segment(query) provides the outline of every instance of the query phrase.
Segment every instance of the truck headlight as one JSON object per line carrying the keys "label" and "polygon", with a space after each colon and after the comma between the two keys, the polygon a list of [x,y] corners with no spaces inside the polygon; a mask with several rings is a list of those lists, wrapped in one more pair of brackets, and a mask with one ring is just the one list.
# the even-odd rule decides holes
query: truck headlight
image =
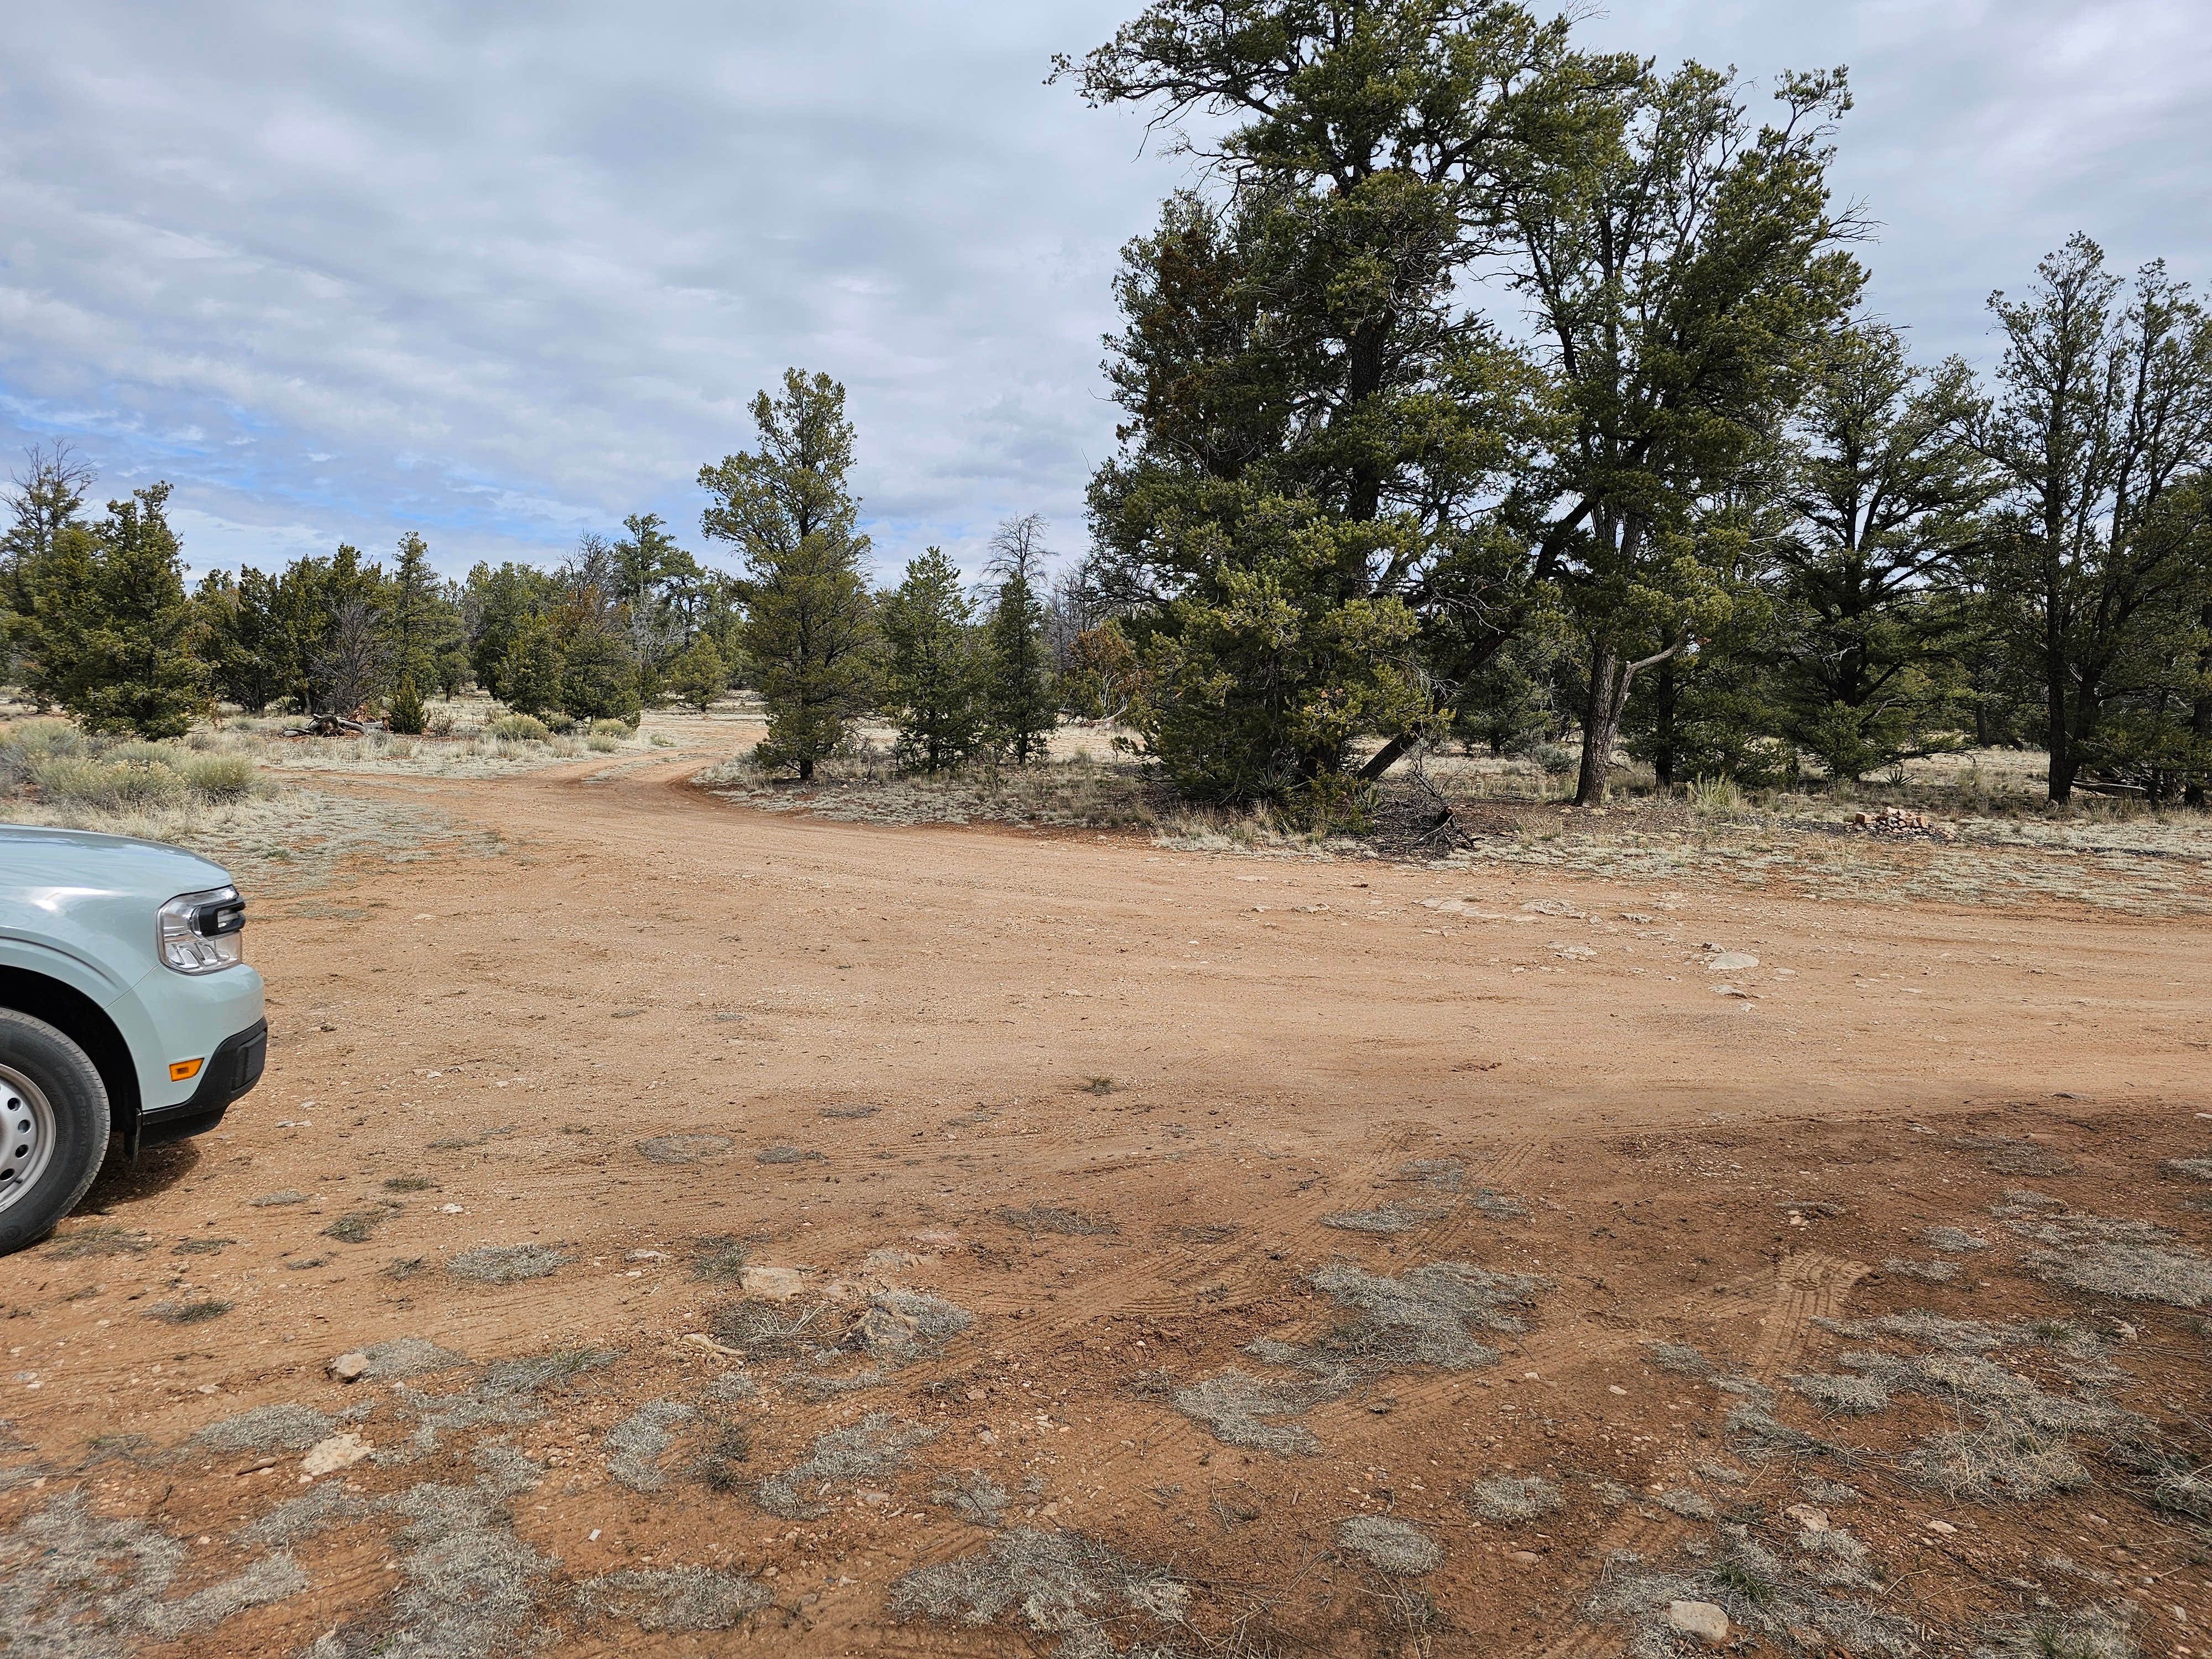
{"label": "truck headlight", "polygon": [[246,904],[234,886],[179,896],[164,905],[159,914],[159,954],[167,967],[187,974],[206,974],[235,965],[242,960],[242,933]]}

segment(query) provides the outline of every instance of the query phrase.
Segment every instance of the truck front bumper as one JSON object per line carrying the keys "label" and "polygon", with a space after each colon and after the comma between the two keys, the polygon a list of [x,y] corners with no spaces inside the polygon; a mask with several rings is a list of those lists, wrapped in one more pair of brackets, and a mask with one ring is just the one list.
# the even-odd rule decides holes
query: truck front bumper
{"label": "truck front bumper", "polygon": [[187,1101],[140,1112],[137,1139],[139,1145],[158,1145],[204,1133],[219,1125],[228,1105],[251,1091],[258,1083],[266,1064],[267,1025],[264,1018],[222,1041],[203,1066],[198,1087]]}

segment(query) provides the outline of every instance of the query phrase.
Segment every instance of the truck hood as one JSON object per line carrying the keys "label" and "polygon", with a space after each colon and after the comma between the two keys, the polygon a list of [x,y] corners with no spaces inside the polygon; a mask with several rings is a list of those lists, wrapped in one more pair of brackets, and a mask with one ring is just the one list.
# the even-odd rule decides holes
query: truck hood
{"label": "truck hood", "polygon": [[26,902],[38,904],[40,889],[75,903],[104,897],[149,901],[155,907],[180,893],[222,887],[231,880],[222,866],[178,848],[146,841],[84,831],[0,823],[0,910]]}

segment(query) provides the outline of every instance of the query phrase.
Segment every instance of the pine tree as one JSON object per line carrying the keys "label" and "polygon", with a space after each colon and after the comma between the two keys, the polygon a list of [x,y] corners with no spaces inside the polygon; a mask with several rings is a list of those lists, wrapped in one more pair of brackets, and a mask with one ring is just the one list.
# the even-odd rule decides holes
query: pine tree
{"label": "pine tree", "polygon": [[442,618],[437,579],[429,564],[427,544],[418,533],[410,531],[400,538],[385,607],[392,672],[397,678],[414,680],[418,685],[431,681]]}
{"label": "pine tree", "polygon": [[1003,581],[986,629],[986,702],[988,733],[994,744],[1020,766],[1044,755],[1057,724],[1057,707],[1051,684],[1049,656],[1044,634],[1044,612],[1027,576],[1016,573]]}
{"label": "pine tree", "polygon": [[962,591],[958,570],[939,548],[933,547],[908,564],[903,582],[883,601],[881,628],[887,646],[884,700],[899,733],[896,750],[902,765],[933,773],[959,763],[972,752],[981,736],[981,678],[970,627],[972,607]]}
{"label": "pine tree", "polygon": [[406,735],[419,735],[424,731],[427,722],[425,709],[411,673],[402,672],[388,710],[388,723],[393,732]]}
{"label": "pine tree", "polygon": [[710,639],[702,635],[672,665],[669,683],[671,690],[681,702],[704,714],[728,687],[729,669]]}
{"label": "pine tree", "polygon": [[873,691],[874,605],[860,568],[869,542],[854,531],[857,506],[845,483],[853,462],[854,428],[844,415],[844,389],[828,375],[787,370],[781,398],[759,393],[751,408],[762,441],[758,453],[739,453],[701,470],[700,484],[718,498],[702,515],[705,534],[738,545],[746,562],[740,590],[747,611],[741,638],[767,708],[769,732],[755,756],[763,767],[795,769],[801,781],[811,781],[817,763],[844,746],[849,721],[866,708]]}

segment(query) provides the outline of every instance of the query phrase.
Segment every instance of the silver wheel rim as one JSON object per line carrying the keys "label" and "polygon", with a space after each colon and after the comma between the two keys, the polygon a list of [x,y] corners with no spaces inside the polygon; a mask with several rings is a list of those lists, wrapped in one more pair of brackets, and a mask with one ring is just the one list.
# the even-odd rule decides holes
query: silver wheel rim
{"label": "silver wheel rim", "polygon": [[43,1092],[24,1074],[0,1063],[0,1212],[7,1211],[36,1187],[52,1158],[57,1137],[55,1114]]}

